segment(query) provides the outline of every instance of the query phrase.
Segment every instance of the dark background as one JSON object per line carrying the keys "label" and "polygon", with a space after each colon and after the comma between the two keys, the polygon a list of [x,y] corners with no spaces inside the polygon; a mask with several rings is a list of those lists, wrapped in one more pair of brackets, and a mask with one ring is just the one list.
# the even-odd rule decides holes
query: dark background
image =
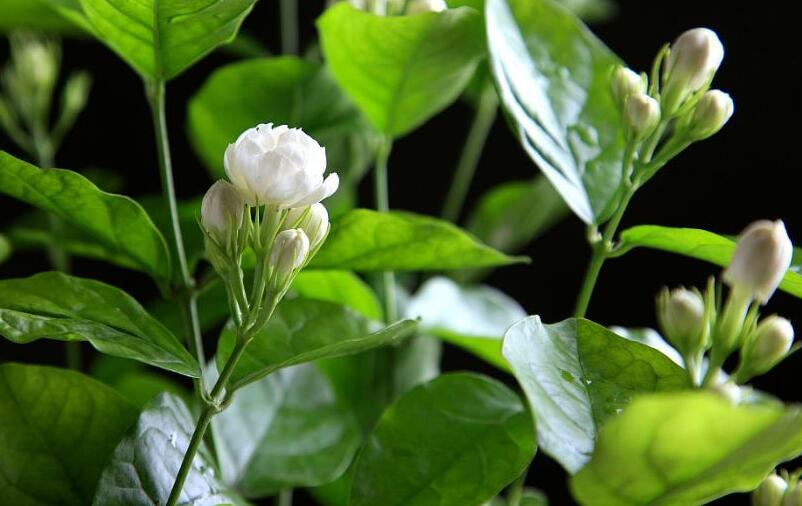
{"label": "dark background", "polygon": [[[737,107],[733,119],[719,134],[685,151],[638,193],[625,217],[623,227],[640,224],[698,227],[732,235],[757,218],[784,219],[792,240],[802,243],[802,214],[799,209],[797,116],[800,112],[797,21],[782,2],[750,3],[694,0],[664,2],[629,0],[620,2],[615,18],[593,25],[594,31],[635,69],[647,69],[660,46],[687,28],[704,25],[717,31],[726,48],[725,61],[713,85],[733,95]],[[160,192],[150,117],[138,76],[115,55],[91,40],[65,40],[64,68],[87,68],[94,76],[90,104],[58,155],[58,166],[66,168],[100,167],[125,177],[124,193],[135,196]],[[493,273],[487,281],[520,301],[531,314],[539,314],[550,323],[570,316],[589,254],[583,224],[572,215],[525,249],[533,264],[506,268]],[[459,102],[395,145],[390,165],[391,207],[438,215],[471,118],[471,108]],[[707,277],[720,271],[714,266],[664,253],[640,250],[609,262],[602,272],[588,316],[599,323],[654,327],[654,296],[662,285],[703,285]],[[203,193],[211,181],[191,149],[184,132],[186,103],[213,69],[234,59],[217,51],[168,86],[168,116],[179,197],[188,197]],[[494,125],[468,199],[468,209],[484,191],[505,180],[530,178],[537,169],[525,155],[500,117]],[[99,278],[123,287],[143,301],[154,295],[152,284],[145,276],[85,260],[74,260],[75,274]],[[279,52],[278,1],[261,0],[243,28],[268,45],[273,53]],[[529,482],[545,490],[554,504],[570,504],[562,469],[541,453],[531,469]],[[796,355],[754,383],[788,401],[802,401],[796,381],[802,355]],[[60,364],[62,351],[48,342],[17,346],[0,341],[0,359]],[[49,269],[45,254],[25,253],[0,266],[0,277],[20,277]],[[802,326],[802,302],[778,291],[764,313],[777,312]],[[302,39],[307,44],[316,38],[313,20],[320,13],[323,1],[301,1]],[[492,371],[474,358],[449,347],[445,355],[444,368]],[[1,196],[0,228],[11,223],[26,208]],[[362,206],[371,206],[372,196],[368,182],[361,187]],[[22,156],[9,140],[0,134],[0,147]],[[7,46],[0,44],[0,61],[5,61]],[[741,502],[729,497],[727,503]]]}

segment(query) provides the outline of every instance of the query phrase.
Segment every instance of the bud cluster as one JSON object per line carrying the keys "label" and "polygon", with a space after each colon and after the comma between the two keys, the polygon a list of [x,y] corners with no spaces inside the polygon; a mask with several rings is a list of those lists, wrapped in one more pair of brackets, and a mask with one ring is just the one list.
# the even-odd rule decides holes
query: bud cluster
{"label": "bud cluster", "polygon": [[781,221],[774,222],[763,220],[749,225],[739,237],[732,260],[722,275],[723,282],[730,288],[726,302],[721,306],[717,287],[711,278],[704,295],[696,289],[677,288],[673,290],[663,289],[657,300],[657,314],[662,333],[673,347],[681,354],[693,383],[697,383],[706,351],[710,351],[707,363],[707,371],[702,384],[715,389],[721,366],[733,352],[740,350],[740,362],[732,378],[734,387],[767,372],[794,351],[792,347],[794,331],[789,320],[775,315],[760,319],[757,308],[768,301],[790,266],[792,246]]}
{"label": "bud cluster", "polygon": [[[204,197],[201,210],[201,227],[205,234],[207,257],[226,284],[234,315],[243,315],[238,324],[244,325],[251,334],[266,322],[279,300],[283,297],[296,275],[315,255],[327,237],[330,227],[328,213],[321,201],[334,193],[340,183],[336,173],[323,178],[326,167],[325,149],[301,130],[267,124],[249,129],[227,148],[225,155],[225,169],[230,181],[221,180],[214,183]],[[249,248],[256,256],[253,286],[249,297],[244,289],[242,267],[244,254]]]}
{"label": "bud cluster", "polygon": [[10,60],[0,73],[0,128],[17,144],[41,165],[50,164],[60,143],[86,105],[91,81],[87,73],[79,71],[69,75],[63,88],[59,113],[52,127],[50,121],[52,104],[60,69],[61,50],[57,40],[33,33],[17,32],[9,35]]}
{"label": "bud cluster", "polygon": [[[663,164],[693,142],[709,137],[719,131],[733,114],[734,104],[729,95],[718,90],[709,90],[711,83],[723,59],[724,49],[715,32],[706,28],[695,28],[682,33],[673,44],[665,46],[655,59],[651,76],[640,74],[619,64],[612,70],[611,81],[612,98],[621,115],[626,129],[628,146],[636,167],[634,174],[638,180],[646,180]],[[649,167],[654,158],[657,167]]]}

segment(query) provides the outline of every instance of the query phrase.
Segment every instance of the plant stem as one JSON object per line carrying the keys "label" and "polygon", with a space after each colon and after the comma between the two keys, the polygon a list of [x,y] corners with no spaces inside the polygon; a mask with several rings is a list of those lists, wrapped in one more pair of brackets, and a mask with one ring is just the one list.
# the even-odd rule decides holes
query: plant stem
{"label": "plant stem", "polygon": [[284,489],[279,492],[277,499],[277,506],[292,506],[293,502],[293,489]]}
{"label": "plant stem", "polygon": [[445,219],[455,223],[458,219],[471,184],[483,149],[492,126],[497,116],[498,99],[494,86],[487,84],[483,89],[469,133],[458,163],[441,215]]}
{"label": "plant stem", "polygon": [[[201,367],[205,365],[205,359],[197,307],[197,296],[194,290],[194,281],[190,272],[185,251],[177,205],[173,175],[165,111],[165,84],[163,80],[146,83],[148,101],[151,109],[161,177],[163,196],[170,215],[173,244],[179,269],[179,280],[181,291],[179,301],[184,322],[187,344],[190,350],[196,357]],[[195,379],[196,394],[203,388],[201,379]]]}
{"label": "plant stem", "polygon": [[281,41],[282,53],[285,54],[297,55],[299,51],[298,16],[298,7],[297,0],[281,0],[280,5]]}
{"label": "plant stem", "polygon": [[629,179],[633,161],[634,147],[629,147],[624,157],[623,170],[625,190],[617,209],[605,227],[601,238],[595,238],[592,244],[593,253],[578,297],[574,313],[574,317],[581,318],[585,317],[600,272],[605,261],[609,256],[613,247],[613,239],[628,206],[638,187],[637,182],[633,183]]}
{"label": "plant stem", "polygon": [[[389,211],[389,200],[388,179],[387,170],[389,157],[392,149],[392,141],[388,138],[384,138],[377,151],[377,156],[374,171],[374,186],[376,205],[376,209],[381,212],[385,212]],[[385,321],[389,323],[397,320],[397,310],[395,292],[395,276],[393,271],[385,271],[381,273],[381,283],[382,287]]]}
{"label": "plant stem", "polygon": [[206,403],[201,413],[178,472],[168,500],[165,506],[175,506],[179,498],[197,452],[213,416],[222,410],[217,403],[220,396],[225,389],[236,366],[249,342],[248,338],[240,337],[211,392],[211,402]]}

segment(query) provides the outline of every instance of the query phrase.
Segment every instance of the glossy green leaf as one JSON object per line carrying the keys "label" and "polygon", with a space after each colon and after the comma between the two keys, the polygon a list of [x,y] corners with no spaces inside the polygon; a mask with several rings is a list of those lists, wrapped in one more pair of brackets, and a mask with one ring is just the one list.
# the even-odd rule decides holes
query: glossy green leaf
{"label": "glossy green leaf", "polygon": [[310,265],[315,268],[365,271],[388,270],[402,271],[443,270],[506,265],[526,261],[526,257],[510,257],[481,243],[469,234],[447,222],[426,216],[397,211],[384,213],[363,209],[357,209],[346,214],[334,222],[329,237]]}
{"label": "glossy green leaf", "polygon": [[430,506],[463,506],[467,504],[480,504],[492,498],[519,475],[534,456],[535,444],[531,417],[517,395],[502,384],[483,376],[466,373],[445,375],[408,392],[384,413],[360,454],[355,465],[350,500],[350,506]]}
{"label": "glossy green leaf", "polygon": [[195,150],[215,178],[223,177],[223,155],[228,144],[234,142],[243,131],[261,123],[270,122],[302,128],[325,147],[329,169],[338,173],[344,186],[359,178],[372,160],[376,134],[371,131],[366,121],[333,80],[325,67],[315,62],[290,56],[262,58],[237,62],[220,68],[211,75],[190,101],[188,113],[188,132]]}
{"label": "glossy green leaf", "polygon": [[[230,316],[230,309],[225,288],[222,282],[216,280],[204,288],[198,296],[197,301],[199,321],[202,331],[206,332],[226,322]],[[181,313],[181,307],[177,301],[159,298],[148,304],[147,308],[151,315],[157,319],[176,335],[181,336],[186,332],[184,319]]]}
{"label": "glossy green leaf", "polygon": [[599,427],[610,417],[620,413],[634,395],[645,392],[677,390],[689,387],[687,375],[683,369],[655,349],[621,337],[601,326],[584,319],[569,319],[553,325],[543,325],[538,316],[531,316],[513,325],[507,332],[504,339],[503,352],[528,399],[535,418],[539,446],[572,473],[576,472],[590,459]]}
{"label": "glossy green leaf", "polygon": [[17,250],[45,250],[55,241],[65,253],[73,257],[78,257],[104,261],[127,269],[142,270],[130,257],[107,247],[79,229],[67,224],[63,224],[59,231],[59,238],[54,237],[46,223],[34,224],[23,224],[15,225],[7,231],[9,239]]}
{"label": "glossy green leaf", "polygon": [[192,399],[189,390],[171,379],[152,370],[140,362],[107,355],[99,355],[93,359],[90,373],[92,377],[112,387],[130,402],[139,408],[143,408],[159,394],[163,392],[174,394],[186,400]]}
{"label": "glossy green leaf", "polygon": [[[170,394],[162,394],[152,401],[140,415],[136,423],[117,446],[101,477],[94,499],[93,506],[149,506],[166,504],[178,469],[185,453],[195,425],[193,417],[181,399]],[[206,506],[236,503],[237,499],[226,491],[218,480],[210,458],[202,444],[201,449],[195,457],[178,501],[179,505]]]}
{"label": "glossy green leaf", "polygon": [[322,49],[328,65],[337,81],[350,96],[378,131],[392,137],[399,137],[411,131],[454,101],[466,86],[485,50],[481,17],[475,10],[467,8],[451,9],[438,13],[428,13],[409,16],[377,16],[354,8],[345,1],[328,9],[318,21]]}
{"label": "glossy green leaf", "polygon": [[218,46],[234,39],[242,22],[257,0],[145,0],[134,2],[126,0],[46,0],[64,15],[85,27],[129,64],[144,78],[150,80],[168,80],[178,75]]}
{"label": "glossy green leaf", "polygon": [[42,0],[0,0],[0,33],[17,29],[36,30],[66,34],[73,34],[81,31],[75,25],[60,15]]}
{"label": "glossy green leaf", "polygon": [[383,318],[381,305],[376,295],[370,287],[354,273],[348,271],[322,270],[307,270],[299,273],[292,285],[292,291],[304,298],[326,301],[343,305],[352,309],[367,317],[378,321]]}
{"label": "glossy green leaf", "polygon": [[498,90],[517,136],[528,154],[579,218],[589,224],[602,224],[613,209],[621,179],[625,142],[623,125],[610,93],[611,67],[620,60],[567,9],[551,0],[487,0],[485,15],[491,62]]}
{"label": "glossy green leaf", "polygon": [[104,465],[119,440],[137,416],[137,409],[110,388],[77,372],[45,367],[8,363],[0,365],[0,477],[0,505],[37,506],[45,504],[56,504],[68,506],[83,506],[90,504]]}
{"label": "glossy green leaf", "polygon": [[138,302],[121,290],[97,281],[69,276],[61,273],[47,272],[27,278],[0,280],[0,334],[16,343],[27,343],[43,338],[67,341],[88,341],[99,351],[112,355],[136,360],[191,377],[200,377],[199,365],[174,335],[146,312]]}
{"label": "glossy green leaf", "polygon": [[317,365],[330,379],[339,399],[357,416],[364,431],[369,431],[386,407],[393,403],[398,397],[407,391],[438,376],[440,372],[440,364],[442,351],[440,341],[425,337],[412,337],[401,343],[352,355],[318,361]]}
{"label": "glossy green leaf", "polygon": [[[194,270],[200,260],[204,257],[205,247],[204,237],[198,224],[201,210],[201,197],[194,198],[177,202],[177,207],[187,259],[191,270]],[[139,202],[152,219],[157,228],[161,231],[164,237],[172,237],[172,221],[163,196],[157,194],[136,197]]]}
{"label": "glossy green leaf", "polygon": [[216,450],[222,473],[222,479],[247,497],[260,497],[272,494],[283,488],[321,485],[332,481],[342,475],[349,465],[359,445],[361,437],[358,423],[351,413],[338,403],[329,381],[313,364],[303,364],[281,370],[238,391],[230,407],[213,420]]}
{"label": "glossy green leaf", "polygon": [[141,270],[150,274],[159,280],[168,280],[170,275],[170,256],[165,240],[143,209],[130,198],[103,192],[83,176],[72,171],[59,169],[40,169],[0,151],[0,192],[57,215],[69,223],[87,233],[105,248],[128,259]]}
{"label": "glossy green leaf", "polygon": [[507,329],[514,323],[526,317],[526,311],[512,299],[500,291],[484,285],[470,286],[462,286],[443,276],[429,279],[410,300],[405,311],[407,318],[420,318],[419,328],[423,334],[433,335],[470,352],[502,370],[510,372],[510,367],[501,354],[502,339]]}
{"label": "glossy green leaf", "polygon": [[[374,322],[343,306],[327,302],[301,299],[284,300],[276,310],[270,321],[247,347],[232,375],[230,383],[233,388],[239,388],[284,367],[320,359],[353,354],[395,342],[407,336],[417,323],[409,320],[400,321],[384,328]],[[234,329],[230,324],[224,330],[220,338],[217,355],[217,365],[221,370],[233,350],[236,340]]]}
{"label": "glossy green leaf", "polygon": [[572,492],[581,504],[619,506],[703,504],[733,492],[744,492],[754,489],[776,465],[802,454],[802,411],[797,407],[784,408],[780,403],[756,405],[734,405],[725,398],[707,392],[686,392],[643,396],[635,399],[620,417],[612,420],[602,428],[592,460],[571,481]]}
{"label": "glossy green leaf", "polygon": [[476,235],[482,241],[495,248],[508,253],[516,252],[558,222],[568,214],[568,209],[560,196],[545,177],[538,177],[531,181],[518,181],[503,183],[493,188],[484,195],[469,219],[467,229]]}
{"label": "glossy green leaf", "polygon": [[[674,253],[706,261],[724,267],[728,265],[735,251],[735,241],[705,230],[689,228],[676,228],[651,225],[643,225],[630,228],[620,234],[622,252],[637,247],[645,247]],[[798,297],[802,298],[802,275],[798,272],[801,266],[798,251],[795,251],[795,258],[790,269],[785,275],[779,286],[781,290]]]}

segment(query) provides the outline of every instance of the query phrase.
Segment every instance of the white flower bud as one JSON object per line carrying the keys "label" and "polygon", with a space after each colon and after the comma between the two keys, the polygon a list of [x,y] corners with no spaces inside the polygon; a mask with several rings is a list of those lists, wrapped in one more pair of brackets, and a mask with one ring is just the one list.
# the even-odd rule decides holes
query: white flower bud
{"label": "white flower bud", "polygon": [[782,499],[781,506],[802,506],[802,483],[797,482],[794,487],[786,491],[786,492]]}
{"label": "white flower bud", "polygon": [[662,93],[662,102],[664,115],[673,115],[690,95],[700,90],[707,85],[721,64],[724,54],[724,48],[715,32],[706,28],[695,28],[682,33],[671,46],[669,55],[666,62],[664,87]]}
{"label": "white flower bud", "polygon": [[645,77],[622,65],[617,65],[613,71],[611,85],[613,99],[619,108],[623,108],[629,96],[645,94],[647,89],[647,82]]}
{"label": "white flower bud", "polygon": [[658,102],[651,97],[645,94],[639,94],[635,95],[630,95],[626,100],[624,112],[624,117],[627,127],[632,133],[635,139],[642,139],[652,133],[657,126],[660,120],[660,107]]}
{"label": "white flower bud", "polygon": [[781,506],[781,502],[788,487],[787,482],[775,473],[772,473],[761,482],[760,486],[752,493],[752,506]]}
{"label": "white flower bud", "polygon": [[792,324],[787,319],[774,315],[762,320],[745,346],[742,355],[743,374],[751,377],[762,374],[768,371],[784,358],[790,349],[794,338],[794,330]]}
{"label": "white flower bud", "polygon": [[711,136],[717,132],[725,125],[732,115],[734,111],[734,104],[730,95],[719,90],[709,90],[700,99],[694,109],[690,125],[689,136],[695,140],[700,140]]}
{"label": "white flower bud", "polygon": [[223,180],[217,180],[203,197],[201,209],[201,222],[206,232],[220,244],[225,245],[240,226],[243,218],[245,203],[239,190],[231,184]]}
{"label": "white flower bud", "polygon": [[428,12],[440,12],[446,10],[447,6],[444,0],[412,0],[408,5],[406,9],[406,14],[410,15]]}
{"label": "white flower bud", "polygon": [[12,53],[17,74],[25,86],[49,90],[54,86],[59,70],[60,51],[58,45],[50,39],[39,36],[25,34],[21,35],[17,34],[12,39]]}
{"label": "white flower bud", "polygon": [[72,115],[77,114],[84,109],[88,98],[91,85],[91,76],[86,72],[75,72],[67,80],[63,92],[63,108]]}
{"label": "white flower bud", "polygon": [[309,206],[330,196],[337,190],[339,183],[338,174],[331,174],[324,180],[323,175],[326,168],[326,151],[316,141],[299,129],[291,129],[283,125],[274,128],[272,124],[263,124],[245,131],[234,143],[229,145],[225,153],[225,169],[230,181],[243,192],[249,204],[254,205],[270,204],[279,209]]}
{"label": "white flower bud", "polygon": [[723,281],[734,289],[741,289],[763,304],[767,302],[776,289],[790,265],[793,247],[781,220],[774,221],[760,220],[748,226],[740,235],[733,258],[723,274]]}
{"label": "white flower bud", "polygon": [[314,251],[326,237],[330,227],[329,219],[327,210],[324,205],[318,203],[306,208],[296,208],[289,211],[285,223],[285,228],[301,228],[306,234],[310,243],[310,250]]}
{"label": "white flower bud", "polygon": [[303,230],[299,229],[289,229],[281,232],[276,236],[269,260],[270,264],[278,274],[280,278],[284,278],[303,265],[309,252],[309,240]]}
{"label": "white flower bud", "polygon": [[689,290],[681,287],[669,291],[667,287],[663,289],[658,297],[658,319],[663,333],[667,339],[682,355],[687,357],[696,353],[703,347],[706,335],[704,331],[705,321],[705,304],[702,296],[697,290]]}

